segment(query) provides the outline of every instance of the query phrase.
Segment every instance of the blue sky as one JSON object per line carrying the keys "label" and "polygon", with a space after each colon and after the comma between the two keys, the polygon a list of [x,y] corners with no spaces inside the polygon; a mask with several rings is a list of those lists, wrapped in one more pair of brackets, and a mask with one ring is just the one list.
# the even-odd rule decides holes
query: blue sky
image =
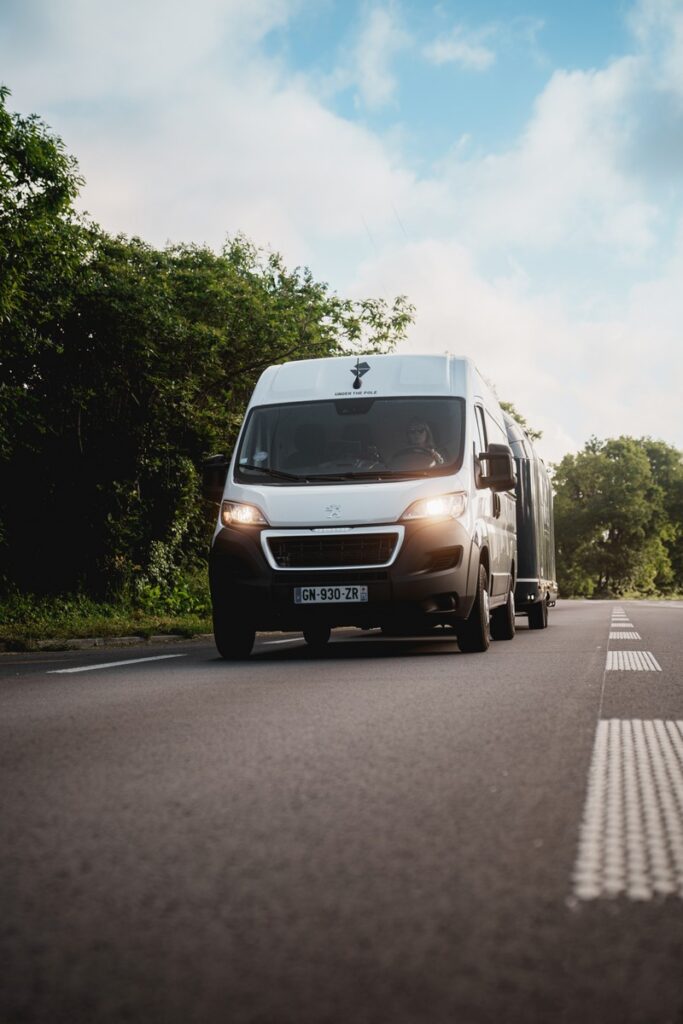
{"label": "blue sky", "polygon": [[0,66],[14,109],[41,114],[78,158],[87,182],[81,204],[108,230],[140,235],[154,244],[185,240],[221,246],[226,236],[242,230],[259,245],[280,250],[290,264],[304,264],[343,295],[407,295],[417,308],[416,322],[404,347],[407,351],[452,351],[472,357],[499,392],[544,431],[542,453],[554,461],[592,436],[652,435],[683,447],[680,394],[683,383],[683,0],[417,2],[406,0],[172,0],[6,0],[0,7]]}
{"label": "blue sky", "polygon": [[[265,42],[268,53],[313,77],[323,78],[357,46],[371,12],[388,10],[407,37],[396,53],[392,68],[397,87],[389,103],[373,109],[358,103],[353,81],[330,98],[330,105],[340,116],[362,120],[380,134],[398,125],[406,126],[410,139],[410,157],[423,168],[446,154],[457,137],[470,134],[473,147],[500,148],[510,144],[525,125],[532,104],[555,68],[588,69],[605,64],[614,54],[626,51],[632,42],[626,26],[625,5],[619,2],[535,2],[521,4],[513,0],[372,5],[365,2],[323,2],[303,7],[291,21],[270,33]],[[462,26],[464,37],[473,38],[495,58],[483,74],[454,62],[435,65],[420,53],[439,37],[449,35],[454,25]]]}

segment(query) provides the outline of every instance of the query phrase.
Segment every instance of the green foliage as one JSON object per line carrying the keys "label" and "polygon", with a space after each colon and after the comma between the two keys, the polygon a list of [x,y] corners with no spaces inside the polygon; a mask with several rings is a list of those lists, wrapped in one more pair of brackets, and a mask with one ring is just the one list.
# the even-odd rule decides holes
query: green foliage
{"label": "green foliage", "polygon": [[3,381],[0,436],[0,578],[37,593],[81,589],[98,596],[123,594],[154,602],[176,587],[180,570],[200,563],[208,544],[209,525],[199,494],[199,469],[205,455],[232,447],[249,396],[260,373],[269,365],[291,359],[387,351],[404,335],[413,311],[403,296],[391,304],[371,299],[355,302],[336,296],[306,268],[288,269],[279,254],[261,251],[239,234],[218,254],[205,246],[179,245],[158,250],[137,238],[115,237],[74,217],[71,205],[80,183],[73,160],[39,120],[8,115],[3,107],[0,118],[0,180],[3,202],[0,224],[0,252],[13,269],[1,293],[0,360]]}
{"label": "green foliage", "polygon": [[0,647],[18,650],[31,649],[39,641],[53,641],[55,647],[64,646],[69,638],[80,637],[150,636],[154,634],[172,633],[187,636],[211,631],[211,619],[206,568],[178,576],[172,589],[152,587],[131,599],[120,597],[113,601],[98,601],[80,592],[43,596],[13,590],[0,599]]}
{"label": "green foliage", "polygon": [[531,427],[523,416],[519,413],[514,404],[510,402],[500,401],[499,403],[502,409],[510,415],[522,428],[526,433],[532,442],[542,438],[542,432]]}
{"label": "green foliage", "polygon": [[85,254],[84,231],[71,206],[82,182],[74,158],[65,153],[62,142],[35,116],[23,117],[8,112],[5,104],[10,91],[3,86],[0,90],[0,457],[9,455],[12,443],[12,426],[15,432],[33,420],[38,410],[34,389],[45,350],[60,343],[52,330],[53,321],[69,306],[73,278]]}
{"label": "green foliage", "polygon": [[603,441],[592,438],[578,455],[566,455],[555,469],[555,518],[559,583],[562,594],[588,596],[621,595],[625,593],[652,594],[683,587],[683,458],[680,452],[660,441],[622,437]]}

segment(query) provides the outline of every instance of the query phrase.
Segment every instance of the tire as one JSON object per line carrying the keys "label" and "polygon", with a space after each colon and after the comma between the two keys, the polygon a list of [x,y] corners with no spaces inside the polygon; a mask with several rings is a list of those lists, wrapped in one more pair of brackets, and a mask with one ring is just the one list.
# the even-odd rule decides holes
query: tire
{"label": "tire", "polygon": [[528,614],[529,629],[545,629],[548,624],[548,608],[546,599],[543,599],[530,607]]}
{"label": "tire", "polygon": [[508,594],[506,604],[500,608],[496,608],[491,614],[491,635],[493,640],[510,640],[514,638],[515,634],[515,613],[514,594],[511,586]]}
{"label": "tire", "polygon": [[247,621],[232,615],[224,609],[213,609],[213,628],[216,647],[221,657],[225,660],[240,660],[248,658],[252,650],[255,638],[255,627]]}
{"label": "tire", "polygon": [[458,644],[462,652],[466,653],[485,652],[489,647],[491,639],[488,586],[488,578],[484,566],[480,565],[475,601],[468,619],[457,627]]}
{"label": "tire", "polygon": [[303,635],[307,645],[313,648],[322,648],[329,642],[331,630],[329,626],[319,625],[311,626],[303,630]]}

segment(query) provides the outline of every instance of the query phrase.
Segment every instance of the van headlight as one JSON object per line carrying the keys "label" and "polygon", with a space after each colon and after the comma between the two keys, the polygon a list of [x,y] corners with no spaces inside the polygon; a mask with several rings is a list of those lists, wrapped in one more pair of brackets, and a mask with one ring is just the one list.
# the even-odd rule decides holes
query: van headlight
{"label": "van headlight", "polygon": [[230,501],[223,501],[221,505],[220,517],[221,523],[225,526],[242,526],[269,525],[267,520],[259,508],[253,505],[245,503]]}
{"label": "van headlight", "polygon": [[407,521],[425,519],[433,519],[458,518],[464,514],[467,506],[467,494],[463,492],[456,492],[443,495],[421,499],[415,502],[408,507],[401,517],[401,521]]}

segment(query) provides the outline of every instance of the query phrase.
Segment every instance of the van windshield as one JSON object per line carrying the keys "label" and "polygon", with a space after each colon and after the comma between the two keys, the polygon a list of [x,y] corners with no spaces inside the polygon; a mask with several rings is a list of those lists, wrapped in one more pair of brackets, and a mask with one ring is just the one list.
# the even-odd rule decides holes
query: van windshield
{"label": "van windshield", "polygon": [[251,410],[240,444],[235,473],[237,480],[277,485],[334,480],[378,480],[452,474],[461,467],[464,439],[464,401],[459,398],[406,397],[402,398],[359,398],[262,406]]}

